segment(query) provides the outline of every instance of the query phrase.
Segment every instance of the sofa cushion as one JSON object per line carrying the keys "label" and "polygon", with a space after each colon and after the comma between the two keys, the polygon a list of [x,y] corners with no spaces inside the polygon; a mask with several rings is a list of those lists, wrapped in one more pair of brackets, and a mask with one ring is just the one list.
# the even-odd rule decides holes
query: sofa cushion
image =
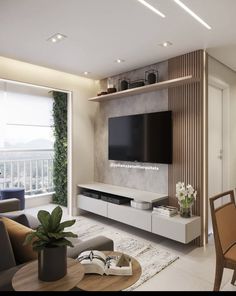
{"label": "sofa cushion", "polygon": [[29,228],[14,221],[10,219],[5,217],[1,217],[0,220],[3,221],[9,235],[13,250],[16,262],[19,263],[24,263],[32,260],[37,259],[37,252],[33,252],[32,245],[28,245],[24,246],[23,244],[26,236],[29,232],[32,232],[32,229]]}
{"label": "sofa cushion", "polygon": [[6,228],[3,222],[1,220],[0,223],[0,271],[10,268],[15,266],[16,264],[12,247],[9,236],[7,232]]}

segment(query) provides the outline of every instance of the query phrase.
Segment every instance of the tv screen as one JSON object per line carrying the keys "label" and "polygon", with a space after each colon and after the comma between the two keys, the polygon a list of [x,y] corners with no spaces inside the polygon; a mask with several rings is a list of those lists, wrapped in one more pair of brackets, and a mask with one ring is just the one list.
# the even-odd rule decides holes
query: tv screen
{"label": "tv screen", "polygon": [[109,143],[109,160],[127,161],[138,162],[159,163],[168,164],[172,163],[172,111],[167,111],[165,112],[160,112],[127,116],[110,118],[108,123]]}

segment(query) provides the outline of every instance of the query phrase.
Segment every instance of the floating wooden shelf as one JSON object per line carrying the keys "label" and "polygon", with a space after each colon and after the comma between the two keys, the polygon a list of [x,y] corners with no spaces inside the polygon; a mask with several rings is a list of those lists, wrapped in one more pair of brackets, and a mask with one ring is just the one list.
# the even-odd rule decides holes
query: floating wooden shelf
{"label": "floating wooden shelf", "polygon": [[89,101],[96,102],[101,102],[103,101],[117,99],[129,96],[150,92],[152,92],[156,90],[166,89],[168,88],[175,87],[187,84],[195,83],[200,81],[200,79],[192,76],[187,76],[179,78],[178,78],[157,83],[136,88],[118,92],[110,94],[99,96],[92,98],[89,99]]}

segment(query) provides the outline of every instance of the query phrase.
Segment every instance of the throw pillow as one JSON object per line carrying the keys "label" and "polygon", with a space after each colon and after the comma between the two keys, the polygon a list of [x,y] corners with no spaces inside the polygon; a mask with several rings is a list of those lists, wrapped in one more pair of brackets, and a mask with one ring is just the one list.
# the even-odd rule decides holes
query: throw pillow
{"label": "throw pillow", "polygon": [[23,244],[26,236],[28,233],[32,231],[32,229],[18,223],[10,219],[5,217],[1,217],[0,219],[4,224],[8,232],[12,246],[15,257],[16,262],[20,264],[20,263],[24,263],[33,260],[37,259],[38,253],[33,251],[32,246],[33,245],[28,245],[24,246]]}
{"label": "throw pillow", "polygon": [[26,215],[24,214],[10,214],[4,213],[2,214],[1,212],[0,217],[0,218],[3,217],[5,217],[15,221],[18,223],[19,223],[27,227],[30,227],[28,219]]}

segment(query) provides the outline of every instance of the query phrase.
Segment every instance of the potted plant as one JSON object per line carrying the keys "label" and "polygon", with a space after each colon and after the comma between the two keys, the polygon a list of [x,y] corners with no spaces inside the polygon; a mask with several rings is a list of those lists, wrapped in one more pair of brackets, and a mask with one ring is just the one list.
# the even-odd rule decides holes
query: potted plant
{"label": "potted plant", "polygon": [[64,229],[73,225],[76,220],[65,221],[61,223],[62,213],[62,209],[58,206],[52,211],[51,215],[49,212],[42,210],[39,211],[37,216],[40,223],[41,223],[36,230],[30,233],[26,236],[24,244],[30,244],[31,242],[34,251],[38,252],[38,276],[40,280],[48,282],[58,280],[65,276],[67,272],[67,246],[73,247],[73,245],[67,238],[74,238],[78,236],[71,232],[64,232]]}
{"label": "potted plant", "polygon": [[197,191],[191,186],[193,185],[187,185],[185,188],[185,184],[181,182],[178,182],[176,185],[176,197],[178,198],[178,202],[180,206],[180,216],[185,217],[183,218],[188,218],[192,216],[192,206],[197,196]]}

